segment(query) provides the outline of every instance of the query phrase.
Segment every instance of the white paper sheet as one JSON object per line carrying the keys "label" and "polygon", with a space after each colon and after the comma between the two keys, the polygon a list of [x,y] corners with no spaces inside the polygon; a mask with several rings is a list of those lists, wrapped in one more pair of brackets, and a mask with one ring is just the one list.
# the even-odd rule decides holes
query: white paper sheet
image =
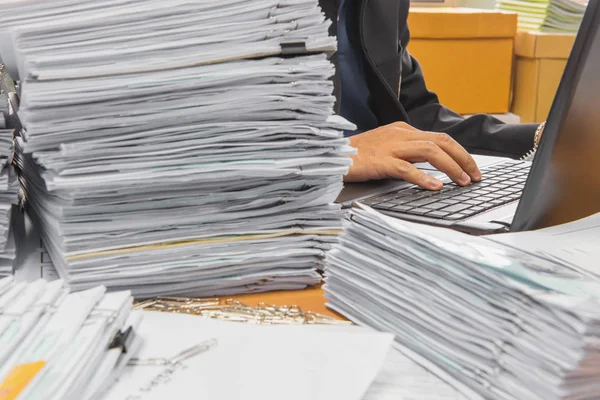
{"label": "white paper sheet", "polygon": [[174,398],[182,400],[204,398],[214,400],[254,399],[301,400],[361,399],[380,368],[390,348],[393,336],[355,327],[301,326],[259,326],[217,321],[187,315],[151,312],[145,312],[139,333],[145,340],[137,358],[164,357],[169,358],[185,349],[208,339],[217,338],[217,347],[184,362],[185,367],[174,372],[169,381],[156,386],[148,392],[138,390],[165,368],[160,366],[128,366],[119,381],[103,398],[113,400],[124,400],[132,397],[141,400]]}

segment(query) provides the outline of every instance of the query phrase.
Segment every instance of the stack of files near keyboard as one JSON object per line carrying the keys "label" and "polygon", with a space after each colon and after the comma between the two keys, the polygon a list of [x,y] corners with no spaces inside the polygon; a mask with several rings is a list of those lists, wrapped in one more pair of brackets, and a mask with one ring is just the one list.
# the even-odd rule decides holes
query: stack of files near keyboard
{"label": "stack of files near keyboard", "polygon": [[342,188],[342,178],[349,168],[351,149],[342,132],[355,127],[333,113],[333,67],[326,54],[336,49],[335,39],[328,36],[329,24],[315,0],[216,0],[192,1],[112,0],[106,1],[62,0],[49,3],[25,2],[0,7],[0,32],[10,41],[0,49],[4,63],[13,54],[19,62],[6,67],[21,76],[21,99],[18,115],[25,130],[17,141],[17,159],[30,213],[61,277],[71,288],[82,289],[102,284],[112,289],[131,289],[137,298],[164,294],[209,295],[281,289],[298,289],[319,281],[318,267],[341,227],[342,209],[333,203]]}
{"label": "stack of files near keyboard", "polygon": [[9,113],[8,98],[4,95],[0,93],[0,277],[8,275],[13,272],[13,266],[16,255],[16,249],[13,230],[11,228],[11,223],[17,216],[19,212],[16,208],[16,204],[18,200],[19,184],[17,176],[14,169],[11,164],[13,156],[13,135],[14,129],[9,129],[6,122],[8,121]]}
{"label": "stack of files near keyboard", "polygon": [[561,33],[576,33],[581,23],[587,4],[587,0],[498,0],[496,4],[496,8],[501,10],[514,12],[518,12],[518,26],[521,30]]}
{"label": "stack of files near keyboard", "polygon": [[327,256],[325,288],[330,307],[357,323],[396,334],[397,348],[412,359],[452,385],[470,399],[590,399],[599,397],[600,361],[600,281],[574,268],[505,245],[485,237],[474,237],[447,229],[415,224],[385,216],[363,205],[353,210],[343,235]]}
{"label": "stack of files near keyboard", "polygon": [[15,281],[12,276],[0,279],[0,375],[0,397],[4,399],[59,400],[84,400],[97,398],[105,392],[119,375],[142,342],[135,332],[141,320],[141,313],[133,310],[133,299],[129,291],[109,293],[102,286],[71,294],[61,280],[50,282],[39,280],[29,283]]}

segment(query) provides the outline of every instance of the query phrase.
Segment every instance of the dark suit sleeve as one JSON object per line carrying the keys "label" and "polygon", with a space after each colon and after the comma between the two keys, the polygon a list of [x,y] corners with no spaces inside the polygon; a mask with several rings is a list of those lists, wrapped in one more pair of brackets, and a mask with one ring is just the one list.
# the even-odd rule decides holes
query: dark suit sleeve
{"label": "dark suit sleeve", "polygon": [[410,124],[418,129],[436,132],[444,132],[450,135],[471,153],[512,157],[517,158],[528,152],[533,146],[533,137],[538,124],[521,124],[517,125],[505,124],[499,120],[488,115],[475,115],[466,119],[439,104],[438,96],[427,89],[422,70],[417,60],[404,50],[402,57],[402,75],[400,93],[400,102],[408,115]]}

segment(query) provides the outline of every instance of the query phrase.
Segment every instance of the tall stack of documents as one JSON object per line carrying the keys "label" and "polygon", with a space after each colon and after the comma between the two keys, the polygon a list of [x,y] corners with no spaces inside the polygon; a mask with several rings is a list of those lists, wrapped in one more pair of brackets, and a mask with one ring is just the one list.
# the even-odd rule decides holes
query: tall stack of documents
{"label": "tall stack of documents", "polygon": [[450,383],[470,398],[503,399],[587,399],[600,397],[600,369],[600,281],[566,263],[561,263],[516,249],[483,237],[474,237],[447,229],[414,224],[384,216],[366,207],[354,211],[339,244],[328,254],[326,268],[327,275],[325,288],[330,307],[358,323],[396,334],[398,348],[409,357]]}
{"label": "tall stack of documents", "polygon": [[84,400],[96,398],[107,390],[143,342],[134,334],[141,320],[141,313],[132,311],[133,300],[130,291],[106,293],[106,288],[99,287],[71,294],[60,279],[52,282],[41,280],[29,283],[15,281],[12,276],[0,280],[0,371],[0,395],[3,399],[60,400]]}
{"label": "tall stack of documents", "polygon": [[14,260],[16,256],[16,249],[14,237],[14,233],[11,229],[11,222],[14,213],[19,213],[15,206],[18,199],[19,183],[14,169],[11,165],[13,150],[13,134],[14,130],[7,127],[7,123],[9,115],[9,105],[7,96],[0,93],[0,278],[12,273]]}
{"label": "tall stack of documents", "polygon": [[497,0],[496,9],[518,12],[518,26],[520,30],[562,33],[576,33],[581,23],[587,4],[587,0]]}
{"label": "tall stack of documents", "polygon": [[163,294],[208,295],[279,289],[297,289],[320,281],[317,267],[341,228],[342,209],[334,203],[350,162],[351,149],[342,132],[354,127],[333,113],[333,67],[326,54],[336,49],[335,39],[328,36],[329,25],[315,0],[208,0],[188,1],[140,0],[62,0],[42,3],[33,1],[0,7],[0,51],[9,71],[21,78],[21,102],[18,114],[25,131],[17,142],[19,164],[30,213],[60,275],[72,288],[83,289],[102,283],[113,289],[130,288],[138,298]]}

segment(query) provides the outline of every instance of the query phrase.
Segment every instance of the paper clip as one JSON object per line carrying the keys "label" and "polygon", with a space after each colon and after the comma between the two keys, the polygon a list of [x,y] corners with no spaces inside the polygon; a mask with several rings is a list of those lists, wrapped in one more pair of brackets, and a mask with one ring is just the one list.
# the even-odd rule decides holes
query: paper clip
{"label": "paper clip", "polygon": [[200,299],[177,297],[158,297],[154,299],[146,300],[135,305],[135,308],[152,311],[182,313],[201,316],[207,318],[235,322],[266,325],[297,324],[320,324],[341,325],[352,324],[348,321],[342,321],[321,314],[303,310],[297,305],[286,305],[278,306],[262,302],[254,307],[235,299],[227,299],[222,301],[218,298]]}
{"label": "paper clip", "polygon": [[185,349],[170,359],[162,358],[152,358],[144,359],[132,358],[127,364],[131,366],[173,366],[193,357],[203,353],[215,347],[218,343],[217,339],[213,338],[202,342],[189,348]]}

